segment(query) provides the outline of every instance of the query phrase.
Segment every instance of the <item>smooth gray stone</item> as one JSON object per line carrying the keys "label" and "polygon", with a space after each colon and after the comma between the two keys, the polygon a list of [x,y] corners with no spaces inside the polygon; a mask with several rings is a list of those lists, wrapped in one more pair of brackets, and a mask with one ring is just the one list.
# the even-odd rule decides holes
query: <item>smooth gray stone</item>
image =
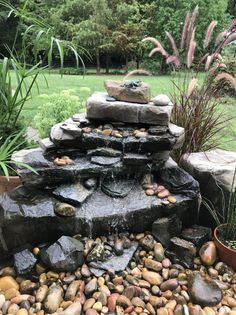
{"label": "smooth gray stone", "polygon": [[204,278],[199,272],[189,275],[188,284],[188,291],[193,303],[197,304],[203,307],[208,306],[215,306],[220,303],[223,297],[222,292],[216,283],[212,280]]}
{"label": "smooth gray stone", "polygon": [[[12,160],[29,165],[33,168],[46,167],[51,167],[54,165],[53,162],[52,162],[48,160],[44,157],[44,150],[40,148],[33,148],[35,149],[30,149],[22,150],[14,152],[11,158]],[[18,168],[21,169],[25,169],[19,165]]]}
{"label": "smooth gray stone", "polygon": [[[222,210],[226,209],[229,199],[235,169],[236,165],[236,152],[221,150],[223,149],[217,149],[209,151],[193,153],[189,154],[185,154],[181,159],[181,166],[199,182],[201,191],[202,197],[211,202],[215,210],[222,214]],[[200,224],[204,225],[207,223],[212,225],[212,227],[215,226],[215,222],[213,222],[208,210],[202,204],[201,209],[201,220]],[[234,186],[236,189],[236,181]]]}
{"label": "smooth gray stone", "polygon": [[110,102],[106,100],[107,94],[105,93],[97,92],[87,99],[87,117],[90,119],[98,120],[119,121],[129,123],[140,123],[152,125],[168,125],[171,116],[172,106],[154,106],[153,103],[143,104],[132,103],[121,101],[114,102]]}
{"label": "smooth gray stone", "polygon": [[55,149],[56,146],[55,145],[50,139],[51,138],[43,138],[45,139],[40,139],[39,141],[39,145],[44,151],[46,150],[50,150]]}

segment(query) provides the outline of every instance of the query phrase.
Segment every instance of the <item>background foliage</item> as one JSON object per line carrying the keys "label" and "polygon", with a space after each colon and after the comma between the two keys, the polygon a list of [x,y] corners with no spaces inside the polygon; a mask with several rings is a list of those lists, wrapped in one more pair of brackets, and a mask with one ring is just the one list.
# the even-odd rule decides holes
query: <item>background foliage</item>
{"label": "background foliage", "polygon": [[[23,6],[28,18],[23,22],[13,15],[7,18],[7,10],[0,7],[0,23],[1,29],[8,29],[8,32],[0,32],[0,43],[7,43],[11,47],[16,29],[20,32],[24,31],[29,25],[33,24],[33,16],[39,17],[44,24],[49,26],[52,34],[57,38],[67,40],[73,43],[78,51],[84,56],[87,65],[96,66],[98,74],[101,67],[105,67],[108,73],[110,67],[116,67],[121,64],[127,70],[130,61],[138,68],[144,64],[147,59],[148,45],[140,41],[146,36],[153,36],[162,42],[164,46],[168,48],[169,43],[165,35],[165,31],[170,31],[178,43],[185,14],[199,4],[199,12],[196,31],[198,44],[197,51],[199,57],[202,52],[202,45],[205,32],[210,21],[214,20],[218,21],[216,32],[222,31],[229,22],[231,15],[235,15],[235,0],[217,0],[151,0],[147,1],[127,0],[34,0],[27,1],[23,0],[10,0],[8,1],[21,10]],[[74,66],[72,53],[68,52],[68,66]],[[160,56],[154,60],[159,61],[161,71],[166,70]],[[60,61],[55,51],[54,66]],[[1,44],[0,52],[4,53],[4,48]],[[29,53],[29,61],[33,56],[33,52]],[[33,42],[33,35],[28,40]],[[44,43],[42,39],[41,44],[42,50]],[[20,51],[20,42],[17,47]]]}

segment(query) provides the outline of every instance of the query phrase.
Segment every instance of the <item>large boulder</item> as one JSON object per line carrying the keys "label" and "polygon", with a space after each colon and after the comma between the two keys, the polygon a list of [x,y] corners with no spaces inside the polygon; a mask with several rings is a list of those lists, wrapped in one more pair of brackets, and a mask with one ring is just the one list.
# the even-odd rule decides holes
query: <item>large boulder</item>
{"label": "large boulder", "polygon": [[[236,165],[236,152],[232,152],[219,149],[215,149],[207,152],[202,152],[187,154],[184,155],[181,162],[181,166],[198,181],[200,185],[200,189],[202,197],[210,200],[214,207],[217,211],[221,212],[224,208],[228,201]],[[208,214],[204,208],[200,214],[201,223],[205,223]]]}

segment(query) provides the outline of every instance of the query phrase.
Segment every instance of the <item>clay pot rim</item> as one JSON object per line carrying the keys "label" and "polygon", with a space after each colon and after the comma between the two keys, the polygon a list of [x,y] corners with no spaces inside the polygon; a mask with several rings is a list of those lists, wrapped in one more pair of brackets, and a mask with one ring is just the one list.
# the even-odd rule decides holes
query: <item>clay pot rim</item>
{"label": "clay pot rim", "polygon": [[222,224],[220,225],[215,227],[214,232],[214,237],[217,242],[226,250],[227,250],[233,254],[236,254],[236,250],[234,250],[227,246],[223,243],[221,242],[217,235],[218,231],[219,226],[220,227],[223,227],[227,225],[228,224]]}
{"label": "clay pot rim", "polygon": [[20,176],[16,175],[10,176],[7,178],[7,176],[1,175],[0,176],[0,182],[5,182],[7,183],[20,181]]}

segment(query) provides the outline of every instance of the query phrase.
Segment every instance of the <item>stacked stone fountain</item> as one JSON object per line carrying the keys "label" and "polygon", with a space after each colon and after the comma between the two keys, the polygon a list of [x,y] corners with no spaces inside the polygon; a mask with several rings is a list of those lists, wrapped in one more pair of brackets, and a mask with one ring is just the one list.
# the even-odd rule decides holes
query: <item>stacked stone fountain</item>
{"label": "stacked stone fountain", "polygon": [[199,190],[197,182],[170,159],[170,151],[182,145],[185,130],[170,123],[170,118],[173,105],[167,97],[162,95],[150,100],[150,90],[148,85],[139,81],[105,81],[106,93],[96,93],[87,99],[87,114],[77,114],[63,122],[52,127],[50,137],[41,141],[40,148],[20,151],[14,154],[13,159],[26,163],[34,168],[35,172],[24,168],[18,170],[23,185],[12,192],[0,196],[0,217],[1,247],[5,250],[11,250],[27,243],[35,244],[58,239],[62,235],[101,235],[125,230],[135,232],[146,231],[157,218],[177,214],[185,225],[193,223],[196,218],[198,206]]}

